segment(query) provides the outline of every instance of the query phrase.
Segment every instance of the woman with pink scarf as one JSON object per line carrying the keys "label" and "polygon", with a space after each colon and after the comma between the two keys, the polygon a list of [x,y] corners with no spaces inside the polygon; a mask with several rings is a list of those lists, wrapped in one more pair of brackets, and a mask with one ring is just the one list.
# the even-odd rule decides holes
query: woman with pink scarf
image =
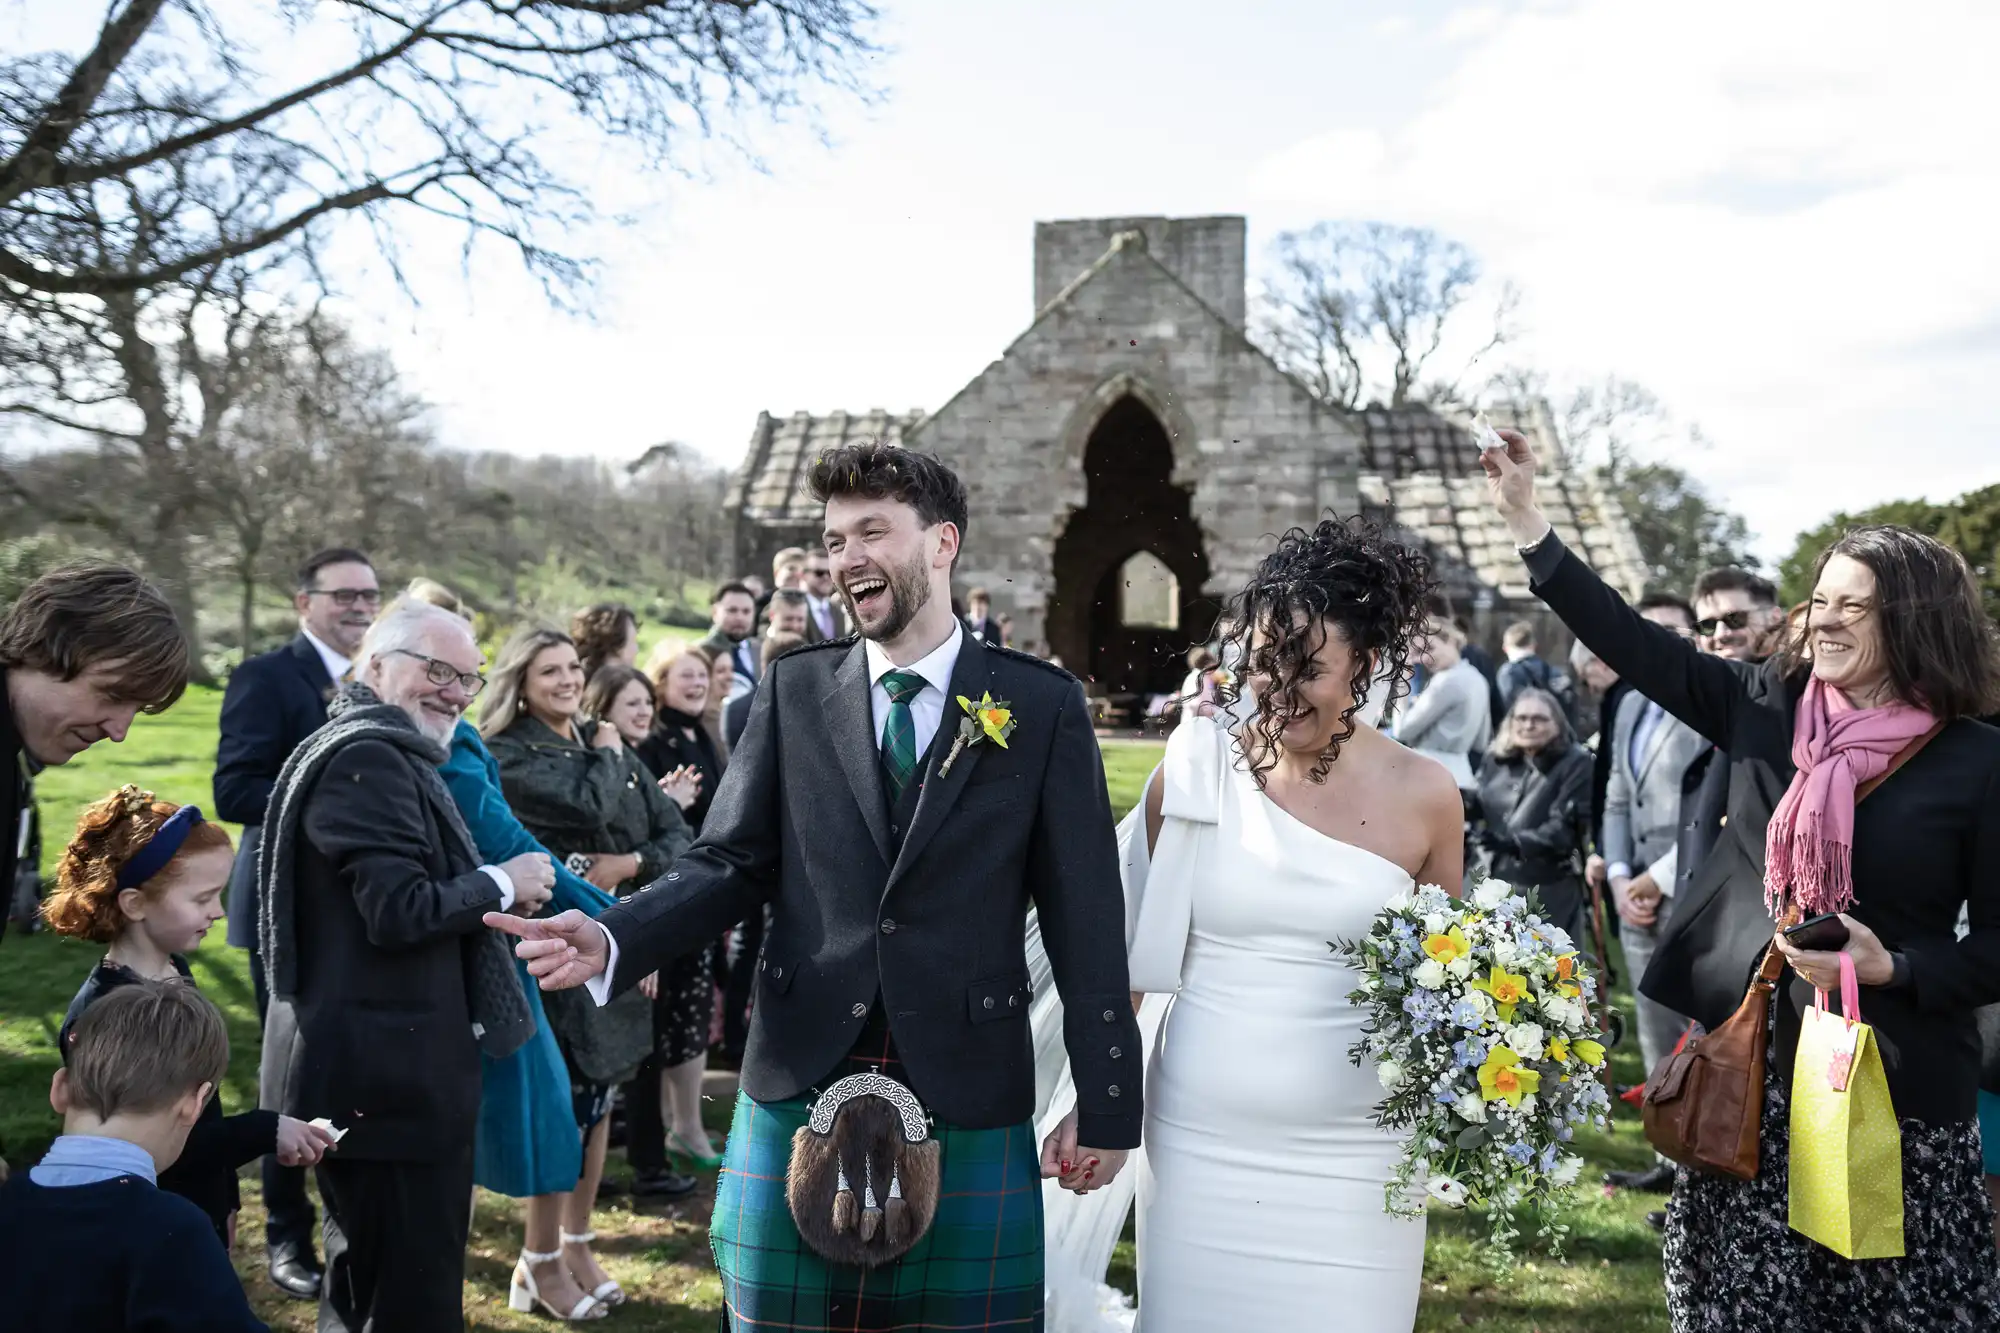
{"label": "woman with pink scarf", "polygon": [[[1535,590],[1587,647],[1640,692],[1711,740],[1730,762],[1728,816],[1712,858],[1674,914],[1677,929],[1746,895],[1763,898],[1773,918],[1760,929],[1723,936],[1740,947],[1714,949],[1714,976],[1645,977],[1642,989],[1712,1028],[1739,1004],[1763,947],[1788,914],[1840,913],[1850,932],[1847,952],[1864,989],[1861,1008],[1879,1043],[1902,1135],[1906,1257],[1850,1262],[1788,1228],[1789,1082],[1803,1013],[1818,986],[1838,990],[1839,955],[1783,948],[1791,976],[1774,997],[1758,1175],[1750,1181],[1680,1170],[1667,1220],[1664,1267],[1674,1329],[1744,1332],[2000,1329],[2000,1277],[1976,1117],[1980,1064],[1975,1010],[2000,1001],[2000,731],[1975,720],[2000,704],[2000,646],[1967,563],[1952,549],[1906,528],[1853,528],[1820,556],[1806,620],[1778,654],[1761,665],[1722,659],[1643,619],[1563,545],[1534,501],[1535,453],[1521,435],[1502,431],[1504,445],[1481,453],[1495,507],[1520,547]],[[1863,803],[1856,788],[1890,774]],[[1969,909],[1970,933],[1956,937],[1961,909]]]}

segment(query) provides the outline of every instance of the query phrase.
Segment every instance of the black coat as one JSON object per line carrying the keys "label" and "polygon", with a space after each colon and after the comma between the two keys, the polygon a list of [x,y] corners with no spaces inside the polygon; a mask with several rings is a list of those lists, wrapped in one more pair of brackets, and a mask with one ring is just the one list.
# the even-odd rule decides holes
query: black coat
{"label": "black coat", "polygon": [[[689,845],[693,837],[679,809],[658,787],[654,776],[633,749],[596,747],[563,738],[534,717],[525,715],[487,742],[501,775],[502,793],[524,828],[560,860],[575,854],[637,854],[641,864],[632,879],[616,887],[621,895],[658,878]],[[579,718],[579,734],[596,723]]]}
{"label": "black coat", "polygon": [[1033,903],[1066,1011],[1066,1042],[1080,1096],[1079,1137],[1088,1147],[1135,1147],[1142,1122],[1141,1055],[1129,994],[1120,872],[1102,763],[1082,688],[1070,675],[1019,653],[984,645],[962,629],[950,694],[1009,701],[1018,724],[1005,749],[986,741],[965,749],[946,773],[939,772],[961,715],[950,700],[907,829],[891,822],[883,787],[863,644],[840,642],[800,649],[774,662],[699,841],[664,879],[600,917],[621,951],[613,986],[621,989],[770,904],[773,910],[743,1069],[743,1087],[759,1101],[783,1100],[819,1086],[850,1052],[879,998],[912,1089],[946,1124],[991,1129],[1026,1122],[1036,1107],[1024,922]]}
{"label": "black coat", "polygon": [[349,1132],[338,1149],[343,1160],[422,1160],[457,1153],[472,1143],[481,1092],[481,1065],[470,1016],[467,951],[476,943],[483,913],[500,907],[500,889],[491,875],[448,856],[435,814],[404,754],[384,741],[365,738],[342,747],[306,794],[297,852],[294,930],[298,948],[297,985],[290,1012],[274,997],[265,1045],[266,1106],[277,1079],[276,1109],[305,1120],[325,1115]]}
{"label": "black coat", "polygon": [[1589,807],[1591,852],[1601,852],[1603,823],[1608,785],[1612,769],[1613,747],[1612,735],[1619,706],[1632,686],[1621,678],[1611,685],[1597,704],[1598,717],[1596,746],[1594,754]]}
{"label": "black coat", "polygon": [[695,802],[682,815],[691,832],[698,836],[721,783],[725,764],[701,721],[679,714],[668,715],[663,712],[652,733],[636,747],[636,753],[657,780],[677,769],[692,765],[702,774],[702,781]]}
{"label": "black coat", "polygon": [[[1852,859],[1853,915],[1911,963],[1907,988],[1866,988],[1861,1011],[1876,1033],[1897,1115],[1937,1124],[1963,1123],[1975,1117],[1980,1055],[1973,1010],[2000,1001],[2000,731],[1969,718],[1952,722],[1857,808]],[[1642,618],[1552,535],[1528,559],[1535,591],[1585,644],[1643,693],[1718,745],[1730,762],[1727,822],[1684,899],[1673,905],[1679,929],[1659,946],[1640,988],[1651,998],[1712,1028],[1725,1020],[1743,999],[1751,971],[1775,927],[1767,914],[1752,915],[1747,904],[1762,903],[1766,827],[1795,770],[1790,757],[1795,711],[1804,681],[1784,676],[1776,662],[1750,665],[1703,654],[1689,641]],[[1770,1069],[1789,1081],[1802,1013],[1814,1000],[1813,988],[1795,978],[1778,1007],[1778,1038]],[[1961,906],[1970,902],[1972,933],[1962,942],[1954,937]]]}
{"label": "black coat", "polygon": [[335,687],[317,650],[302,632],[281,648],[245,660],[230,675],[223,701],[213,783],[216,819],[246,825],[262,824],[275,780],[290,754],[326,721],[326,711]]}
{"label": "black coat", "polygon": [[[13,718],[6,670],[0,667],[0,894],[11,904],[17,867],[17,847],[22,829],[22,815],[30,800],[31,787],[24,748]],[[0,939],[5,935],[5,909],[0,906]]]}
{"label": "black coat", "polygon": [[1534,887],[1555,921],[1572,921],[1583,903],[1581,870],[1593,756],[1579,746],[1571,746],[1558,754],[1505,759],[1489,758],[1482,770],[1476,800],[1482,825],[1508,843],[1492,853],[1490,873],[1519,887]]}

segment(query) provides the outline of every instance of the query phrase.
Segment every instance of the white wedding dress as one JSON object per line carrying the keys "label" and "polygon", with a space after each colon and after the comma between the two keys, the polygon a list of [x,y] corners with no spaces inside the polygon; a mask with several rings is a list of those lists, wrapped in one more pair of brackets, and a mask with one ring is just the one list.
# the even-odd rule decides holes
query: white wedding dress
{"label": "white wedding dress", "polygon": [[[1132,1327],[1132,1314],[1101,1278],[1135,1195],[1139,1212],[1139,1333],[1339,1328],[1357,1333],[1408,1333],[1415,1321],[1425,1240],[1424,1221],[1399,1219],[1384,1210],[1383,1186],[1394,1170],[1400,1143],[1372,1124],[1371,1109],[1383,1094],[1372,1073],[1347,1059],[1364,1017],[1347,999],[1357,977],[1331,955],[1329,940],[1359,938],[1386,901],[1413,885],[1402,868],[1296,821],[1259,792],[1221,725],[1193,718],[1177,729],[1164,763],[1166,824],[1150,856],[1139,810],[1122,823],[1133,986],[1151,993],[1140,1017],[1149,1052],[1145,1145],[1113,1187],[1081,1198],[1046,1184],[1051,1333],[1092,1333]],[[1046,1096],[1045,1129],[1074,1104],[1061,1063],[1059,1010],[1038,985],[1037,1040]]]}

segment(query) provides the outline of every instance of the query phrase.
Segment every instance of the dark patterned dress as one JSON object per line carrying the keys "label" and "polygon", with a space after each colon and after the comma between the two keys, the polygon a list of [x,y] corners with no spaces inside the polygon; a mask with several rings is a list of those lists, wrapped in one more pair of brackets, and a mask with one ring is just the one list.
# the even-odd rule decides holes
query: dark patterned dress
{"label": "dark patterned dress", "polygon": [[1902,1119],[1905,1258],[1849,1261],[1790,1228],[1788,1221],[1789,1092],[1782,1080],[1767,1073],[1758,1176],[1750,1181],[1681,1169],[1669,1208],[1663,1257],[1669,1310],[1676,1333],[1993,1333],[2000,1328],[2000,1260],[1996,1260],[1993,1211],[1983,1180],[1978,1122],[1941,1125]]}

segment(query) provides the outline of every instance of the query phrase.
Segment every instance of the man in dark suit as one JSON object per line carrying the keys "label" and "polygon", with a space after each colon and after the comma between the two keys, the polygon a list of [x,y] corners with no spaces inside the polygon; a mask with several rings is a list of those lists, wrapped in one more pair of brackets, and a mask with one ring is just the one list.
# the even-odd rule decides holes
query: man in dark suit
{"label": "man in dark suit", "polygon": [[481,686],[482,657],[468,624],[442,608],[412,602],[392,609],[367,633],[349,686],[326,726],[299,749],[274,788],[263,831],[260,942],[271,997],[260,1071],[264,1107],[305,1118],[328,1115],[346,1135],[317,1168],[326,1221],[327,1268],[318,1318],[321,1333],[460,1328],[474,1140],[481,1093],[481,1053],[502,1059],[531,1037],[535,1023],[501,941],[480,926],[488,911],[536,911],[549,899],[554,867],[541,851],[484,866],[438,771],[460,715]]}
{"label": "man in dark suit", "polygon": [[[223,703],[213,787],[218,818],[243,825],[229,892],[228,943],[250,950],[250,971],[261,1023],[268,1006],[263,967],[257,955],[258,920],[256,878],[261,829],[274,781],[297,746],[325,723],[327,706],[381,604],[378,580],[368,556],[349,548],[331,548],[314,553],[298,570],[294,600],[300,632],[283,647],[243,661],[230,676]],[[284,1166],[270,1155],[262,1163],[269,1273],[276,1287],[298,1300],[317,1299],[321,1273],[313,1245],[314,1210],[305,1190],[305,1168]]]}
{"label": "man in dark suit", "polygon": [[[767,672],[771,664],[786,653],[806,645],[806,640],[801,634],[773,632],[765,636],[760,643],[761,671]],[[746,728],[755,697],[753,693],[731,701],[725,709],[724,724],[725,739],[732,748],[737,744]]]}
{"label": "man in dark suit", "polygon": [[729,698],[733,700],[754,690],[758,674],[756,641],[757,598],[745,582],[736,581],[719,584],[711,598],[712,631],[699,645],[709,652],[727,655],[732,662],[733,672]]}
{"label": "man in dark suit", "polygon": [[805,635],[808,644],[844,637],[849,633],[844,609],[836,598],[829,555],[823,549],[815,548],[807,553],[802,586],[808,600],[808,623]]}
{"label": "man in dark suit", "polygon": [[968,591],[965,601],[966,609],[963,618],[971,634],[987,644],[999,646],[1004,642],[1000,628],[991,616],[991,600],[989,591],[983,587],[974,587]]}
{"label": "man in dark suit", "polygon": [[[548,987],[587,984],[599,1002],[637,982],[654,961],[687,951],[768,902],[774,911],[713,1232],[726,1309],[739,1327],[1040,1327],[1044,1294],[1038,1176],[1084,1193],[1111,1181],[1138,1140],[1143,1117],[1138,1034],[1129,996],[1118,863],[1102,767],[1082,686],[1065,672],[975,639],[950,611],[949,578],[966,525],[964,486],[936,460],[885,444],[835,449],[815,464],[810,483],[826,505],[827,544],[863,641],[800,649],[773,663],[698,842],[663,879],[594,922],[576,912],[541,921],[488,917],[524,940],[516,949]],[[806,1249],[786,1203],[786,1160],[815,1097],[840,1076],[878,1070],[906,1087],[931,1111],[943,1142],[937,1222],[903,1258],[865,1273]],[[1037,1151],[1032,1135],[1035,1089],[1023,928],[1033,904],[1062,998],[1080,1108]],[[976,720],[955,701],[990,699],[1008,711]],[[981,1256],[976,1266],[941,1261],[970,1247]]]}

